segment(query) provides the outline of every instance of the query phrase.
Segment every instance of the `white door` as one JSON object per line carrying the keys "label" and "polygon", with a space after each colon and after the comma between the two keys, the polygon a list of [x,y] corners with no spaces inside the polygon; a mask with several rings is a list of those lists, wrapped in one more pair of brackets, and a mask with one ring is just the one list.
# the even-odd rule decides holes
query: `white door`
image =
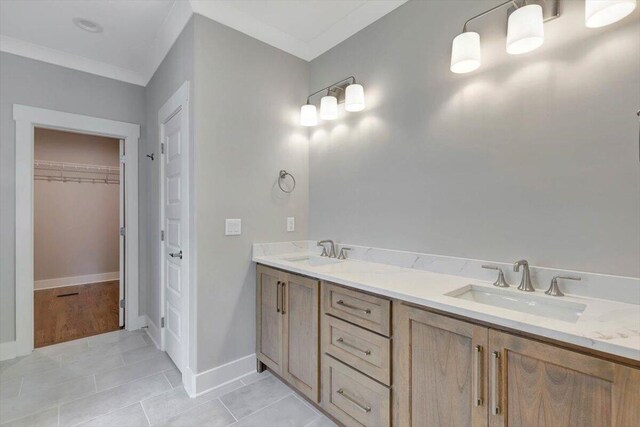
{"label": "white door", "polygon": [[125,292],[125,262],[126,258],[125,253],[125,233],[122,232],[125,228],[125,165],[122,161],[124,155],[125,145],[124,140],[120,140],[119,144],[120,148],[120,177],[119,190],[120,194],[119,199],[119,213],[120,217],[119,222],[120,229],[119,248],[119,297],[118,301],[119,309],[119,326],[123,328],[125,319],[125,308],[124,304]]}
{"label": "white door", "polygon": [[183,163],[186,159],[182,149],[183,140],[182,117],[183,112],[179,110],[163,125],[162,134],[162,141],[164,145],[163,164],[163,184],[164,190],[163,205],[163,229],[165,233],[164,248],[164,302],[164,348],[179,369],[183,368],[183,351],[186,338],[185,327],[188,320],[185,315],[187,299],[184,293],[186,265],[186,235],[187,208],[184,195],[185,191],[185,180]]}

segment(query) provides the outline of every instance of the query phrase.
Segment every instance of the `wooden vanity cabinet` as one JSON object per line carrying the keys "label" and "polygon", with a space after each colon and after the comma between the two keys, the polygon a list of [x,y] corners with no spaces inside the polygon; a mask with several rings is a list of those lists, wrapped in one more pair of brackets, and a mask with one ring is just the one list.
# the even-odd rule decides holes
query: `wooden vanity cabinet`
{"label": "wooden vanity cabinet", "polygon": [[258,360],[284,379],[299,391],[315,402],[319,402],[320,379],[319,374],[319,319],[320,285],[318,280],[258,265],[257,270],[257,299],[256,352]]}
{"label": "wooden vanity cabinet", "polygon": [[603,426],[624,427],[640,425],[640,370],[577,352],[451,318],[400,303],[394,306],[394,326],[396,333],[394,352],[394,418],[396,426],[422,426],[459,425],[496,427],[509,426]]}
{"label": "wooden vanity cabinet", "polygon": [[533,340],[494,330],[489,330],[490,359],[489,380],[490,384],[489,423],[490,427],[555,425],[560,426],[600,427],[611,426],[624,427],[640,425],[640,370]]}
{"label": "wooden vanity cabinet", "polygon": [[406,427],[433,426],[487,426],[487,383],[485,379],[487,370],[488,329],[417,308],[400,304],[394,304],[394,323],[395,337],[393,369],[394,373],[394,425]]}

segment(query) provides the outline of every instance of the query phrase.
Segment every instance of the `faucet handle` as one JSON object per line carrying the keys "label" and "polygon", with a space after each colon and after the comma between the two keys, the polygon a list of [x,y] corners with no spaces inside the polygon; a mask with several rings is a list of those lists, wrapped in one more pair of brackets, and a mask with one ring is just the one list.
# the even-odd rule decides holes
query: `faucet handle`
{"label": "faucet handle", "polygon": [[347,251],[349,251],[353,249],[349,247],[342,247],[337,258],[338,259],[342,260],[346,260],[347,258],[346,250]]}
{"label": "faucet handle", "polygon": [[329,255],[327,251],[326,247],[323,243],[319,242],[317,242],[317,246],[318,246],[322,247],[322,251],[321,256],[326,257],[330,256]]}
{"label": "faucet handle", "polygon": [[553,277],[549,288],[545,293],[545,294],[553,296],[564,296],[564,293],[560,289],[557,282],[558,279],[571,280],[575,280],[580,281],[582,277],[576,276],[565,276],[559,275]]}
{"label": "faucet handle", "polygon": [[505,288],[510,286],[506,281],[502,269],[496,266],[492,265],[482,265],[481,267],[485,269],[488,269],[495,270],[499,271],[497,280],[492,284],[497,287],[501,287]]}

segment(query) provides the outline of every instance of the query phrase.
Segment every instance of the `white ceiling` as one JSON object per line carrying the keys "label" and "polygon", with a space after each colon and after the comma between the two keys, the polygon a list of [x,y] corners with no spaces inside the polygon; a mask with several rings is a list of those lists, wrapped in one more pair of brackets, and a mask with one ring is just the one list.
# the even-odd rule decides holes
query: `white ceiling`
{"label": "white ceiling", "polygon": [[[0,0],[0,50],[140,85],[146,84],[193,13],[197,13],[219,22],[299,57],[309,61],[341,42],[402,4],[408,0],[141,0]],[[94,34],[80,30],[71,22],[76,17],[92,20],[104,27],[104,33]]]}

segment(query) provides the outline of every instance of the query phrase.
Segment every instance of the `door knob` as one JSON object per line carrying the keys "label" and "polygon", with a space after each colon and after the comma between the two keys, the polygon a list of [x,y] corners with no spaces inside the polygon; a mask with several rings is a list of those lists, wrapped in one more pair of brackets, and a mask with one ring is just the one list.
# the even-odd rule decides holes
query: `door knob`
{"label": "door knob", "polygon": [[169,253],[169,255],[173,258],[177,258],[182,259],[183,255],[182,257],[182,251],[175,253]]}

